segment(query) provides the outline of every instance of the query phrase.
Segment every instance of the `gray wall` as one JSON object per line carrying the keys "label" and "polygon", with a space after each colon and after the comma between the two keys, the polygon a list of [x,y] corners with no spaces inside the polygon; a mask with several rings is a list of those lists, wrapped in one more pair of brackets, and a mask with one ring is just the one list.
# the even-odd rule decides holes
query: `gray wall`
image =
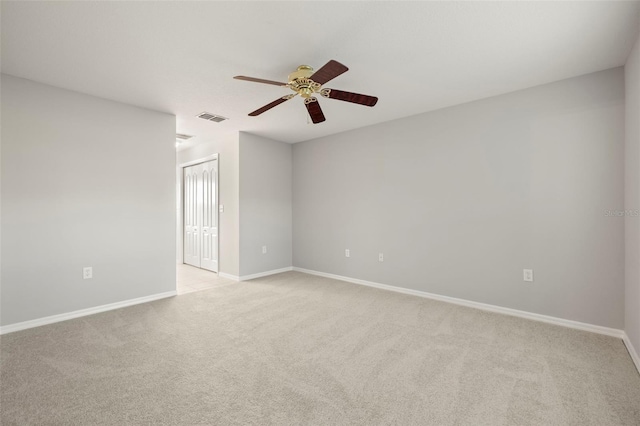
{"label": "gray wall", "polygon": [[[292,266],[292,145],[264,138],[256,135],[240,132],[240,275],[244,276]],[[263,255],[262,250],[263,245],[267,245],[267,253]]]}
{"label": "gray wall", "polygon": [[[178,165],[207,157],[213,154],[218,154],[219,204],[224,205],[224,212],[219,214],[219,272],[239,276],[239,149],[238,134],[233,135],[227,135],[219,140],[199,144],[189,149],[178,151],[177,160]],[[178,171],[176,179],[178,186],[178,195],[177,200],[178,210],[177,214],[179,218],[177,231],[178,247],[177,257],[181,259],[182,245],[182,239],[180,203],[182,180],[182,174]]]}
{"label": "gray wall", "polygon": [[[1,123],[2,151],[2,219],[1,324],[5,325],[175,290],[175,147],[175,116],[142,109],[8,76],[2,75]],[[82,280],[83,266],[93,266],[94,279]]]}
{"label": "gray wall", "polygon": [[[624,75],[621,67],[301,143],[293,146],[293,264],[298,267],[615,328],[623,328],[624,284],[624,219],[605,216],[605,211],[624,208]],[[522,268],[534,268],[535,282],[523,283]],[[351,249],[351,258],[343,256],[346,248]],[[378,262],[378,252],[384,253],[384,262]]]}
{"label": "gray wall", "polygon": [[[626,110],[626,117],[625,124],[626,128],[625,165],[626,174],[625,179],[625,209],[629,211],[640,211],[640,35],[625,66]],[[626,283],[625,304],[625,330],[636,350],[640,352],[640,217],[628,214],[625,218],[625,240],[626,246],[625,279]]]}

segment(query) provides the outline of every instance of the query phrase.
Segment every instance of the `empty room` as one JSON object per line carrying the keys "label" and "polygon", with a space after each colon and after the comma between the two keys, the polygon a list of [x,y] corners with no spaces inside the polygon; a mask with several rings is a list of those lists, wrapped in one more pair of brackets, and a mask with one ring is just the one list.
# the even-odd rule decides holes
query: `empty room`
{"label": "empty room", "polygon": [[640,1],[258,1],[4,1],[0,1],[0,186],[0,425],[640,425]]}

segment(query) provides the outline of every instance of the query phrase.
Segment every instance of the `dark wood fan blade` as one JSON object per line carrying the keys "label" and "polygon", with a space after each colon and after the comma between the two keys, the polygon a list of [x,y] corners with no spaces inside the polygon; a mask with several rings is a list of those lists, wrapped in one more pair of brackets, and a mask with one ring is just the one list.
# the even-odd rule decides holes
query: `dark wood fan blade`
{"label": "dark wood fan blade", "polygon": [[348,68],[342,64],[334,60],[330,60],[329,62],[319,69],[309,78],[314,81],[322,85],[349,70]]}
{"label": "dark wood fan blade", "polygon": [[313,123],[316,124],[325,121],[325,117],[319,104],[315,97],[305,99],[305,105],[311,118]]}
{"label": "dark wood fan blade", "polygon": [[333,89],[322,89],[321,94],[322,96],[343,101],[354,103],[367,106],[372,107],[377,104],[378,98],[376,97],[365,95]]}
{"label": "dark wood fan blade", "polygon": [[279,105],[294,97],[296,95],[287,95],[276,100],[252,112],[247,115],[252,116],[257,116],[265,112],[270,109],[274,108],[274,107]]}
{"label": "dark wood fan blade", "polygon": [[280,86],[285,86],[288,84],[269,80],[256,78],[244,76],[235,76],[234,79],[237,79],[241,80],[254,82],[268,84]]}

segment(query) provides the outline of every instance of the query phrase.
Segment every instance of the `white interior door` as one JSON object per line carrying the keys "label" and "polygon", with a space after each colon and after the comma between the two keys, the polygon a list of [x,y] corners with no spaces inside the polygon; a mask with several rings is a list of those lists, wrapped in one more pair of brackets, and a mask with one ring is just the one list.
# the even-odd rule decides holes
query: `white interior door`
{"label": "white interior door", "polygon": [[201,240],[201,267],[218,273],[218,248],[217,209],[217,161],[213,160],[203,164],[202,177],[202,190],[203,198],[202,207]]}
{"label": "white interior door", "polygon": [[184,168],[184,211],[183,215],[184,219],[184,241],[183,245],[184,255],[184,263],[198,267],[201,267],[200,256],[200,242],[199,215],[200,206],[198,201],[199,171],[202,168],[201,164]]}
{"label": "white interior door", "polygon": [[217,188],[217,160],[207,162],[184,168],[184,234],[183,255],[184,263],[216,272],[218,272],[218,211]]}

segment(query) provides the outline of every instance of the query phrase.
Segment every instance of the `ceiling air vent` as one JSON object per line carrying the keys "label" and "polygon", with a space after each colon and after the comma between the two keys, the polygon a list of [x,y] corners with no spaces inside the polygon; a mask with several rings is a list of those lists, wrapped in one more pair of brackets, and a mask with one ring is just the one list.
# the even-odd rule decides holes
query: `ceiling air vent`
{"label": "ceiling air vent", "polygon": [[227,120],[227,119],[228,118],[217,115],[206,112],[204,112],[196,116],[200,118],[210,121],[217,122],[221,122]]}

